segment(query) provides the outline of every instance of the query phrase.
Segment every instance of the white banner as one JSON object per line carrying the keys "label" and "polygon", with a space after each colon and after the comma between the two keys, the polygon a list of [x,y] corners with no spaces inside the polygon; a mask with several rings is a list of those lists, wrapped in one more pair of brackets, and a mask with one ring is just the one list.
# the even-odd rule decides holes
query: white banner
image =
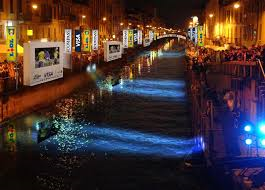
{"label": "white banner", "polygon": [[142,45],[143,41],[142,35],[142,31],[140,30],[138,30],[138,45]]}
{"label": "white banner", "polygon": [[123,48],[128,48],[128,30],[123,30]]}
{"label": "white banner", "polygon": [[122,58],[122,43],[118,41],[106,41],[104,44],[104,61],[108,62],[111,61]]}
{"label": "white banner", "polygon": [[98,40],[99,36],[98,33],[99,35],[98,30],[92,30],[92,50],[98,50],[99,43],[98,45],[99,39]]}
{"label": "white banner", "polygon": [[72,52],[72,30],[70,29],[65,29],[65,53],[67,53],[71,54]]}
{"label": "white banner", "polygon": [[146,47],[150,46],[151,43],[149,38],[145,38],[144,41],[144,42],[143,46]]}
{"label": "white banner", "polygon": [[150,43],[153,42],[154,38],[154,32],[153,31],[149,31],[149,35]]}
{"label": "white banner", "polygon": [[39,42],[35,42],[25,43],[24,46],[24,55],[23,57],[24,61],[24,65],[23,69],[24,73],[24,85],[32,86],[58,79],[63,77],[64,46],[64,42]]}

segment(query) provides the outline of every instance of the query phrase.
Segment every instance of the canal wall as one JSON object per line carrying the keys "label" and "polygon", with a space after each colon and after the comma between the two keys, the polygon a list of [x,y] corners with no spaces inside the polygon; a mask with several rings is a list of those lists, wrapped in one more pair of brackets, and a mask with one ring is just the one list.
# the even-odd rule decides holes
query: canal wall
{"label": "canal wall", "polygon": [[19,115],[31,112],[38,109],[42,106],[47,106],[51,104],[58,99],[67,96],[75,90],[91,82],[91,79],[89,75],[85,73],[74,75],[69,77],[44,84],[32,87],[27,87],[21,91],[17,93],[12,94],[3,96],[0,102],[0,122],[2,122]]}

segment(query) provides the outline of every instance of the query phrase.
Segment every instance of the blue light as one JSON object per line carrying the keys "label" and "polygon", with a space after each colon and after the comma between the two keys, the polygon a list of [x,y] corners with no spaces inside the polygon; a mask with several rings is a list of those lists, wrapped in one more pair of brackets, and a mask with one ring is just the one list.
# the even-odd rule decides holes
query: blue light
{"label": "blue light", "polygon": [[261,145],[264,146],[265,146],[265,139],[262,139],[261,141]]}
{"label": "blue light", "polygon": [[249,125],[246,125],[244,128],[245,132],[250,132],[252,129],[253,128]]}
{"label": "blue light", "polygon": [[252,143],[252,139],[246,139],[245,142],[247,145],[251,145]]}
{"label": "blue light", "polygon": [[261,124],[259,128],[260,132],[264,135],[265,135],[265,124]]}

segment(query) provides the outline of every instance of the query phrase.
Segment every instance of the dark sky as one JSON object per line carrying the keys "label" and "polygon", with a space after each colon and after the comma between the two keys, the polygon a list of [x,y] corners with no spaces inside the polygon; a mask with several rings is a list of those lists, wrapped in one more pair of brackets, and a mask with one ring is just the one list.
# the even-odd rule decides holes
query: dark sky
{"label": "dark sky", "polygon": [[[200,16],[202,12],[202,8],[207,0],[124,0],[125,4],[126,4],[127,8],[141,8],[147,6],[153,6],[157,8],[157,13],[159,17],[163,18],[164,22],[169,26],[174,27],[183,27],[188,25],[189,19],[192,16],[196,15]],[[75,0],[73,1],[82,2],[87,2],[90,0]]]}
{"label": "dark sky", "polygon": [[160,17],[163,18],[166,23],[172,27],[183,26],[187,25],[188,22],[190,17],[196,14],[197,15],[202,13],[202,8],[207,0],[125,0],[127,7],[136,8],[140,8],[144,6],[152,6],[157,7],[157,12]]}

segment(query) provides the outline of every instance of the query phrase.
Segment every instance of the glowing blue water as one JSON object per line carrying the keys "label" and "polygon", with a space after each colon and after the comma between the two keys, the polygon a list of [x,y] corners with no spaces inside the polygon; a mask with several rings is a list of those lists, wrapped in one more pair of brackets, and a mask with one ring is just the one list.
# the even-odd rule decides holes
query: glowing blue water
{"label": "glowing blue water", "polygon": [[121,84],[116,86],[111,90],[114,92],[119,93],[132,94],[136,95],[141,96],[156,98],[165,98],[169,101],[185,101],[185,85],[184,81],[178,80],[149,80],[139,80],[137,79],[132,81],[128,80],[126,80]]}

